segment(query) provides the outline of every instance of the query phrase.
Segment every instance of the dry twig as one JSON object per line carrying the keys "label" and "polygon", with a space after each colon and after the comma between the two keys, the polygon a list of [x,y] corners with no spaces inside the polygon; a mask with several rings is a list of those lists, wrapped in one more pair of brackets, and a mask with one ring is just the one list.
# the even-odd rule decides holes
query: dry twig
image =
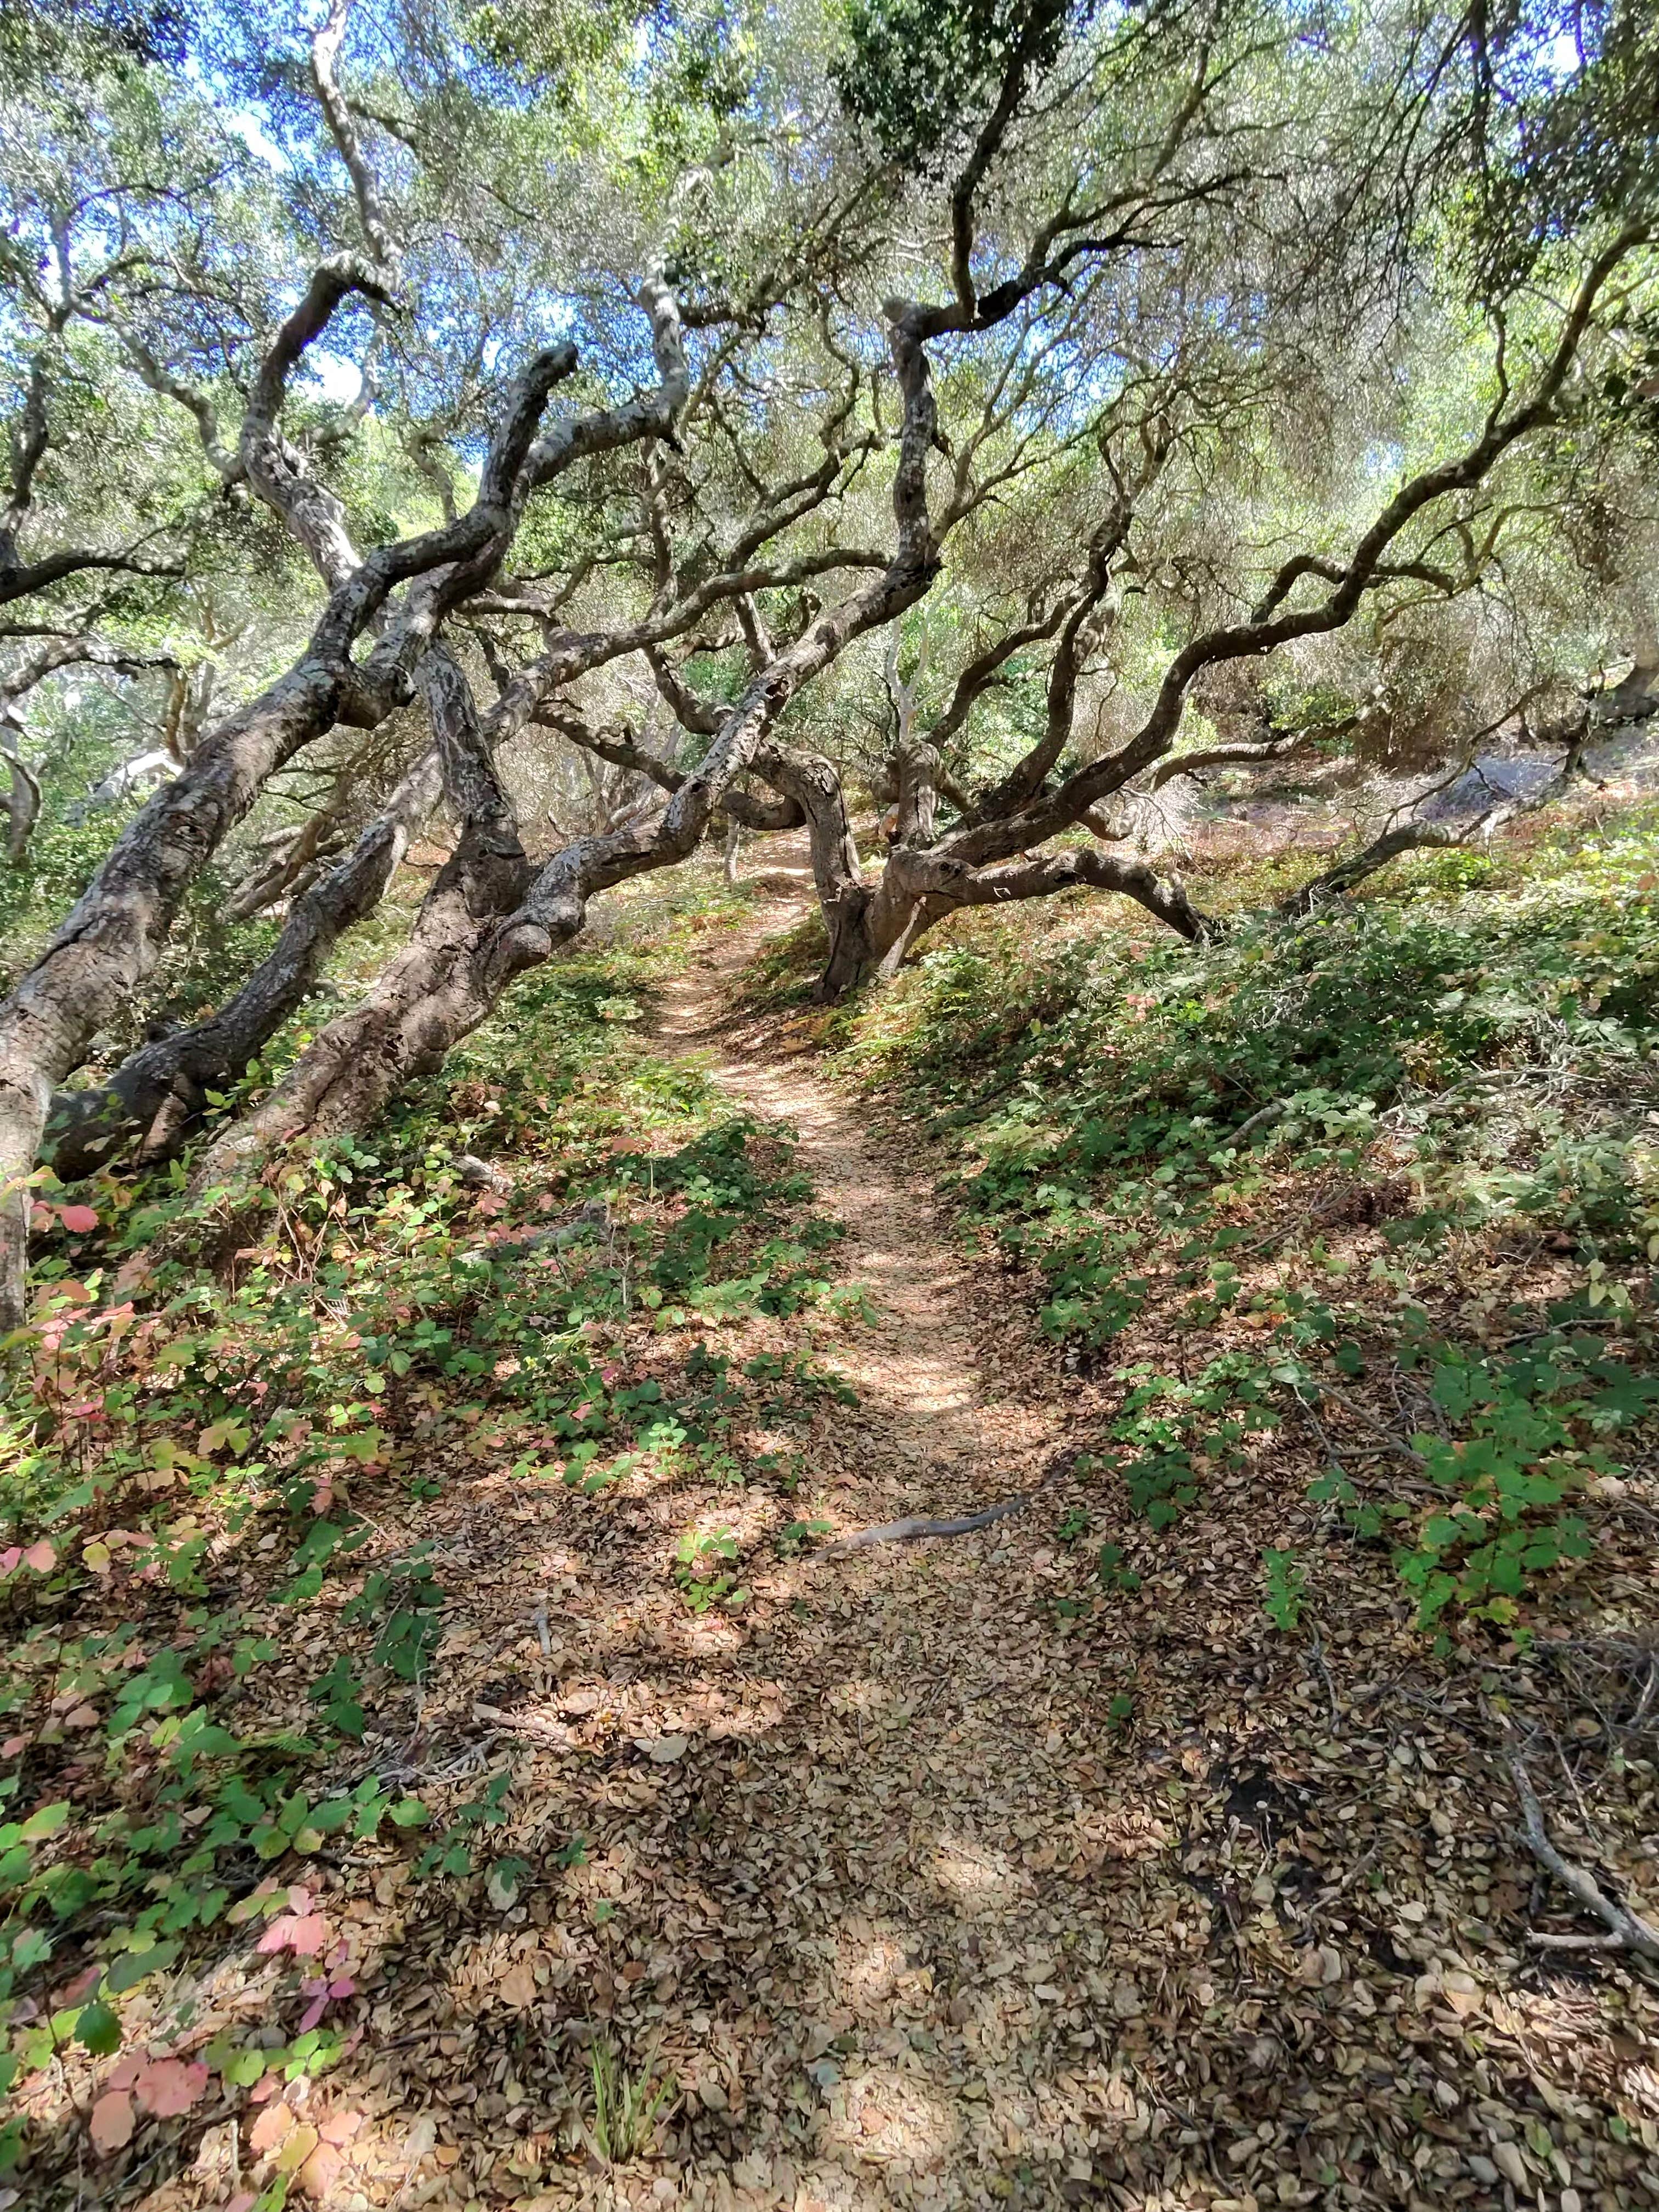
{"label": "dry twig", "polygon": [[1522,1812],[1523,1826],[1517,1837],[1583,1909],[1601,1918],[1610,1932],[1605,1937],[1532,1933],[1528,1939],[1536,1947],[1560,1949],[1627,1949],[1652,1960],[1659,1960],[1659,1929],[1606,1896],[1587,1869],[1564,1857],[1549,1838],[1540,1803],[1519,1755],[1511,1755],[1508,1763]]}
{"label": "dry twig", "polygon": [[956,1536],[973,1533],[1025,1510],[1049,1486],[1072,1471],[1081,1453],[1074,1449],[1063,1453],[1052,1462],[1031,1490],[998,1502],[977,1512],[948,1520],[917,1516],[852,1533],[821,1547],[810,1556],[817,1561],[879,1544]]}

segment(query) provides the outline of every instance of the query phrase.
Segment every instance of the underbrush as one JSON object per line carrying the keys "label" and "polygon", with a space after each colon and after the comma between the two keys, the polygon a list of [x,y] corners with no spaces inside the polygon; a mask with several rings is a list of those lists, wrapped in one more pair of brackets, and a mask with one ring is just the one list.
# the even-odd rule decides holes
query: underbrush
{"label": "underbrush", "polygon": [[[343,1139],[273,1164],[233,1251],[194,1252],[183,1167],[144,1186],[106,1175],[70,1194],[41,1187],[36,1313],[3,1407],[5,1655],[0,1667],[0,2001],[9,2025],[0,2073],[16,2100],[0,2135],[0,2167],[52,2154],[45,2119],[64,2086],[86,2112],[94,2151],[114,2157],[151,2115],[238,2112],[339,2059],[365,2032],[362,1967],[318,1903],[350,1863],[510,1901],[524,1869],[489,1852],[508,1777],[423,1776],[407,1756],[449,1611],[441,1506],[447,1488],[494,1469],[530,1504],[550,1487],[595,1503],[644,1468],[661,1484],[775,1493],[779,1521],[791,1514],[799,1457],[774,1441],[847,1392],[778,1326],[835,1298],[836,1222],[817,1212],[785,1137],[734,1115],[696,1071],[658,1056],[642,1030],[653,989],[724,897],[692,876],[671,914],[656,900],[636,930],[624,908],[602,946],[523,981],[497,1021],[368,1139]],[[670,1571],[676,1601],[697,1612],[744,1602],[732,1540],[696,1531]],[[278,2159],[258,2202],[274,2212],[304,2160]],[[748,1358],[715,1343],[743,1322],[773,1336]],[[232,1967],[238,2002],[216,2002]]]}
{"label": "underbrush", "polygon": [[[1261,918],[1261,867],[1246,860],[1209,902],[1237,916],[1222,940],[1200,948],[1153,934],[1139,909],[1081,894],[1046,907],[957,918],[891,988],[822,1015],[817,1026],[848,1076],[886,1092],[931,1134],[968,1233],[1031,1290],[1066,1365],[1106,1407],[1095,1449],[1146,1542],[1109,1544],[1097,1567],[1108,1589],[1156,1566],[1156,1534],[1256,1466],[1265,1433],[1297,1430],[1318,1458],[1296,1545],[1263,1547],[1263,1601],[1281,1628],[1318,1597],[1320,1554],[1338,1541],[1372,1550],[1439,1650],[1526,1649],[1546,1621],[1569,1617],[1589,1562],[1616,1554],[1649,1467],[1655,1363],[1652,1263],[1659,1253],[1659,931],[1650,808],[1605,830],[1565,827],[1527,845],[1417,858],[1352,902],[1299,922]],[[799,934],[755,981],[762,994],[792,1000],[810,949]]]}

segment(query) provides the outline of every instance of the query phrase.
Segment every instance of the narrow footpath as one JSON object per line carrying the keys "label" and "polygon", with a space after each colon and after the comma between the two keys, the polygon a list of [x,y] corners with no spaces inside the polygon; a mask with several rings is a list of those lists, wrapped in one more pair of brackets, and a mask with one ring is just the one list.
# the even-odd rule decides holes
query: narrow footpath
{"label": "narrow footpath", "polygon": [[[757,1489],[729,1493],[754,1593],[739,1611],[687,1612],[669,1572],[688,1501],[667,1486],[592,1500],[487,1476],[449,1510],[444,1574],[467,1613],[443,1647],[427,1717],[434,1740],[514,1733],[511,1816],[497,1846],[558,1875],[523,1905],[434,1921],[410,1894],[384,1895],[400,1987],[428,1993],[392,2014],[365,2083],[379,2112],[416,2114],[437,2147],[413,2167],[401,2207],[708,2207],[731,2212],[890,2212],[890,2208],[1106,2205],[1127,2212],[1261,2212],[1267,2205],[1625,2210],[1632,2199],[1594,2187],[1606,2101],[1641,2062],[1607,1988],[1495,1952],[1477,1914],[1513,1854],[1457,1711],[1364,1672],[1382,1660],[1403,1683],[1421,1652],[1384,1590],[1367,1646],[1334,1615],[1319,1635],[1275,1636],[1261,1612],[1261,1514],[1308,1479],[1270,1437],[1244,1488],[1195,1510],[1151,1547],[1106,1474],[1054,1469],[1102,1418],[1100,1389],[1067,1383],[998,1270],[966,1259],[934,1203],[928,1166],[826,1079],[800,1038],[742,1013],[735,979],[762,944],[797,921],[811,892],[799,866],[770,871],[746,927],[708,934],[659,1009],[659,1036],[763,1121],[791,1127],[820,1200],[848,1224],[840,1265],[865,1304],[802,1317],[799,1340],[857,1390],[857,1407],[824,1406],[805,1439],[800,1501],[837,1535],[915,1516],[964,1516],[1051,1476],[1026,1510],[966,1537],[781,1558]],[[1121,1536],[1142,1565],[1139,1582],[1102,1589],[1092,1553]],[[620,2106],[663,2088],[656,2122],[631,2130]],[[571,2112],[586,2114],[593,2155],[570,2163]]]}

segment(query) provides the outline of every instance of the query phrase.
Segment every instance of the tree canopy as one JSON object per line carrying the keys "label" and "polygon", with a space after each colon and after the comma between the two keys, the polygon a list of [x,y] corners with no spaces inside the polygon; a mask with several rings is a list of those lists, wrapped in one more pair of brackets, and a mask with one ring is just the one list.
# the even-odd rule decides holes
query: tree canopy
{"label": "tree canopy", "polygon": [[[1659,46],[1644,9],[1153,0],[1111,6],[852,0],[846,6],[402,4],[173,9],[58,2],[6,11],[4,367],[11,428],[0,584],[16,970],[0,1024],[0,1140],[11,1317],[20,1315],[27,1179],[176,1152],[313,989],[337,940],[373,911],[428,819],[448,819],[454,852],[380,978],[196,1164],[204,1188],[259,1164],[274,1144],[371,1120],[398,1084],[486,1020],[513,979],[571,941],[596,890],[686,858],[706,835],[807,826],[825,930],[824,994],[878,979],[949,912],[1090,884],[1125,894],[1188,937],[1213,927],[1147,848],[1160,791],[1208,765],[1351,757],[1389,803],[1316,898],[1338,896],[1415,840],[1455,834],[1414,805],[1502,730],[1573,770],[1596,694],[1657,666],[1650,490],[1659,368],[1651,236],[1659,212]],[[232,942],[192,1007],[155,1001],[171,934],[204,897]],[[858,848],[865,808],[886,823],[879,872]]]}

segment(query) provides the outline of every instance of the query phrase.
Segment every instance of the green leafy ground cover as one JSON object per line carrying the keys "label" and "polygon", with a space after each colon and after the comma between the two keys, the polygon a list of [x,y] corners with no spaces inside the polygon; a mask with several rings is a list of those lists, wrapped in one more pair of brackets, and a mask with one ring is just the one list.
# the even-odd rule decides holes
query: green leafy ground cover
{"label": "green leafy ground cover", "polygon": [[[413,1789],[394,1747],[419,1729],[422,1692],[446,1624],[442,1496],[478,1462],[507,1462],[526,1495],[549,1485],[596,1498],[640,1468],[792,1496],[791,1455],[744,1455],[735,1440],[754,1419],[782,1433],[843,1387],[789,1343],[738,1364],[707,1346],[708,1329],[752,1316],[783,1321],[830,1297],[837,1224],[816,1211],[785,1136],[733,1114],[698,1073],[659,1057],[641,1031],[647,997],[698,930],[743,910],[699,876],[595,950],[530,981],[492,1026],[377,1131],[282,1164],[234,1227],[193,1215],[182,1169],[145,1186],[106,1176],[67,1194],[46,1179],[37,1194],[39,1316],[3,1408],[0,1798],[0,2003],[10,2025],[0,2069],[14,2104],[0,2135],[0,2168],[45,2183],[57,2084],[82,2077],[93,2148],[116,2155],[148,2117],[243,2107],[337,2063],[362,2033],[356,1959],[314,1908],[343,1856],[400,1865],[419,1884],[488,1879],[510,1904],[520,1863],[489,1858],[508,1778]],[[743,1604],[730,1535],[692,1530],[679,1549],[674,1582],[693,1612]],[[246,1977],[276,1972],[260,2021],[213,2033],[212,1975],[229,1954]],[[520,1204],[465,1185],[456,1163],[468,1151],[512,1161]],[[311,2148],[269,2175],[258,2202],[275,2212]],[[635,1377],[626,1346],[665,1337],[668,1364]],[[94,2084],[88,2069],[124,2047],[139,2053]]]}
{"label": "green leafy ground cover", "polygon": [[[814,1353],[815,1316],[857,1300],[836,1285],[838,1224],[815,1205],[786,1130],[735,1113],[648,1034],[652,1000],[707,930],[743,919],[706,876],[531,982],[442,1076],[372,1136],[283,1163],[236,1224],[192,1217],[181,1177],[40,1188],[40,1334],[7,1406],[1,1878],[10,2186],[72,2202],[75,2158],[98,2160],[100,2186],[123,2198],[185,2142],[246,2143],[243,2197],[270,2212],[294,2190],[325,2202],[379,2052],[411,2020],[432,2038],[433,1964],[453,1928],[500,1925],[529,1899],[571,2001],[656,1955],[589,1860],[595,1821],[626,1816],[568,1809],[556,1834],[521,1802],[492,1731],[512,1729],[515,1664],[489,1654],[468,1618],[524,1616],[532,1592],[486,1598],[473,1486],[524,1528],[604,1553],[600,1607],[621,1604],[635,1626],[574,1613],[569,1632],[632,1648],[667,1608],[697,1638],[747,1624],[775,1565],[830,1533],[818,1462],[844,1386]],[[806,1020],[849,1085],[907,1116],[908,1173],[941,1177],[962,1235],[1040,1320],[1069,1444],[1084,1449],[1031,1601],[1042,1637],[1127,1651],[1102,1681],[1089,1722],[1115,1776],[1191,1742],[1190,1706],[1212,1693],[1161,1665],[1158,1620],[1223,1515],[1255,1578],[1243,1591],[1274,1665],[1322,1668],[1327,1639],[1334,1740],[1401,1663],[1484,1715],[1483,1758],[1512,1719],[1575,1729],[1572,1772],[1630,1864],[1650,1826],[1652,822],[1575,825],[1528,847],[1418,866],[1341,915],[1297,926],[1243,922],[1219,946],[1159,946],[1110,903],[977,918],[943,933],[896,988]],[[497,2174],[643,2154],[696,2112],[671,2078],[678,2058],[590,2032],[571,2081],[550,2073],[534,2103],[559,2118]],[[581,1772],[604,1795],[679,1771],[684,1732],[627,1740]],[[520,2075],[572,2058],[531,2038],[535,1985],[507,1988],[500,2063]],[[767,954],[757,988],[797,1009],[811,976],[811,928]],[[1511,1941],[1502,1884],[1459,1894],[1474,1950]],[[1281,870],[1219,871],[1205,896],[1246,914]],[[465,1152],[511,1170],[510,1195],[463,1182]],[[1545,1698],[1571,1669],[1595,1694]]]}

